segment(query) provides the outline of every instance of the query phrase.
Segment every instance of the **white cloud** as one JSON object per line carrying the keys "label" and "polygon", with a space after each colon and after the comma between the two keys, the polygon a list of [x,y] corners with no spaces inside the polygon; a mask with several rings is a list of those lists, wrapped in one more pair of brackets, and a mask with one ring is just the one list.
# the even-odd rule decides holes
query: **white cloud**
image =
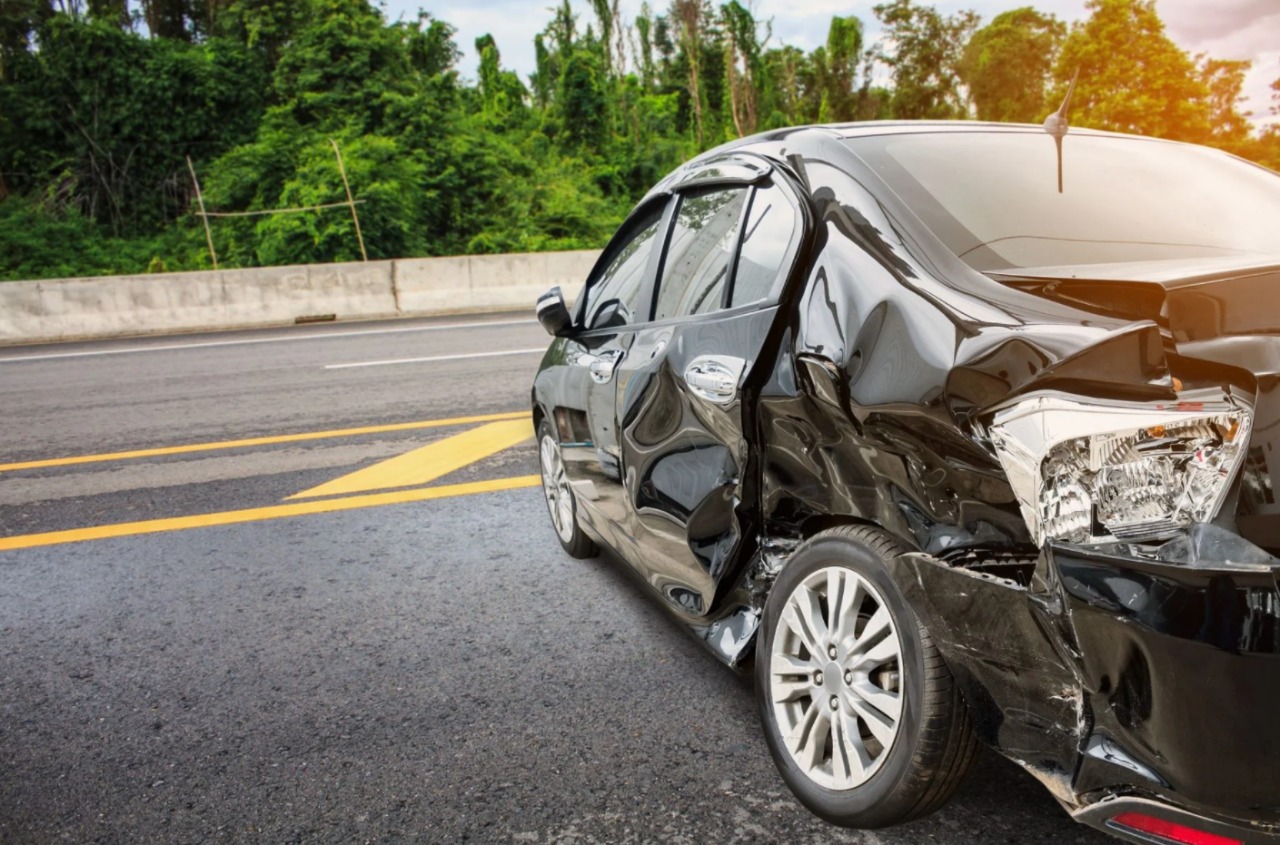
{"label": "white cloud", "polygon": [[1243,92],[1246,98],[1245,109],[1251,111],[1255,123],[1273,123],[1278,119],[1269,113],[1271,102],[1270,83],[1280,77],[1280,51],[1275,47],[1280,40],[1280,11],[1275,0],[1217,0],[1211,6],[1200,0],[1158,0],[1157,9],[1165,23],[1169,36],[1192,54],[1204,53],[1213,58],[1250,60],[1253,66],[1246,77]]}
{"label": "white cloud", "polygon": [[[1229,41],[1243,44],[1256,43],[1261,48],[1263,38],[1275,42],[1280,15],[1275,0],[1216,0],[1210,5],[1201,0],[1158,0],[1157,9],[1171,36],[1182,43]],[[1271,19],[1269,31],[1266,20]]]}
{"label": "white cloud", "polygon": [[1253,67],[1245,80],[1244,93],[1248,99],[1247,106],[1254,111],[1253,119],[1255,123],[1280,124],[1280,115],[1271,115],[1270,107],[1280,105],[1272,100],[1273,91],[1269,86],[1280,77],[1280,49],[1270,49],[1255,55]]}

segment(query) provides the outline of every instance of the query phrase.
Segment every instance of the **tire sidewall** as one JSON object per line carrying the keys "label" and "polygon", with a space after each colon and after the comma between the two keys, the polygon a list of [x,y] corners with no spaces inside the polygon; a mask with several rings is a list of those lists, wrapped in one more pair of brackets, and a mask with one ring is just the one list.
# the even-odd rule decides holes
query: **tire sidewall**
{"label": "tire sidewall", "polygon": [[[917,748],[923,717],[923,699],[925,695],[925,672],[922,643],[916,616],[901,594],[881,557],[862,544],[840,537],[822,537],[801,546],[778,576],[767,599],[756,656],[755,681],[757,702],[767,742],[780,773],[800,801],[814,813],[833,823],[873,828],[895,822],[893,809],[885,807],[911,776],[911,764]],[[832,566],[842,566],[855,572],[871,582],[889,607],[902,647],[900,666],[904,703],[898,734],[883,765],[864,785],[847,790],[833,790],[815,783],[798,767],[784,743],[774,714],[769,685],[774,637],[787,599],[797,586],[816,571]]]}

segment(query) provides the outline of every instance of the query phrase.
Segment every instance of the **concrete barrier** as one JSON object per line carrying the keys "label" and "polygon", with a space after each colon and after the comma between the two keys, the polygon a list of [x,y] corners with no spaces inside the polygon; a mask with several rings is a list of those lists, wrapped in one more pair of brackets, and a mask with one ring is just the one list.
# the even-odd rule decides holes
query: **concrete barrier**
{"label": "concrete barrier", "polygon": [[596,251],[453,257],[187,273],[14,282],[0,282],[0,345],[75,339],[281,325],[307,318],[330,316],[342,320],[428,315],[490,310],[531,309],[537,296],[552,285],[560,285],[570,300],[576,295],[599,254]]}
{"label": "concrete barrier", "polygon": [[397,300],[401,313],[411,315],[466,311],[531,307],[537,297],[552,286],[560,285],[569,299],[575,297],[600,253],[592,251],[434,258],[395,261],[394,278]]}

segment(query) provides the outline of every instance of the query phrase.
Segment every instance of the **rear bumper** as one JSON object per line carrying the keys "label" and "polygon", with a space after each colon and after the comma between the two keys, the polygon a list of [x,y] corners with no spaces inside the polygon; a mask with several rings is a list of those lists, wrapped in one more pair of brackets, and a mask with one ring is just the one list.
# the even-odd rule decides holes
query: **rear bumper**
{"label": "rear bumper", "polygon": [[[1087,712],[1073,788],[1092,820],[1096,809],[1109,832],[1116,833],[1116,801],[1141,801],[1135,795],[1152,797],[1165,818],[1185,815],[1206,830],[1234,830],[1229,842],[1280,841],[1280,605],[1275,569],[1175,564],[1114,555],[1080,547],[1053,546],[1048,553],[1065,598],[1066,627]],[[1140,837],[1131,841],[1163,842],[1176,840]]]}
{"label": "rear bumper", "polygon": [[924,554],[903,554],[895,571],[898,584],[932,634],[962,690],[980,738],[1034,773],[1066,807],[1086,821],[1132,841],[1177,842],[1114,829],[1121,801],[1153,801],[1166,818],[1211,819],[1197,830],[1235,830],[1227,842],[1275,841],[1280,822],[1280,594],[1272,567],[1159,561],[1123,554],[1121,549],[1051,544],[1015,580],[994,569],[953,565]]}
{"label": "rear bumper", "polygon": [[1118,797],[1106,799],[1075,811],[1072,815],[1076,820],[1126,841],[1143,845],[1262,845],[1280,843],[1280,832],[1273,828],[1235,824],[1191,813],[1162,802],[1139,798]]}

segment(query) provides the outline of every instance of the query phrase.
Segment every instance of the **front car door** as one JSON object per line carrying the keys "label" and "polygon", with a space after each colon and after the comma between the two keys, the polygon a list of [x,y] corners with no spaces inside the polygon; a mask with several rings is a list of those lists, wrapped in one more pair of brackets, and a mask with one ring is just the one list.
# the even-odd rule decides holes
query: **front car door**
{"label": "front car door", "polygon": [[639,326],[649,318],[653,288],[652,283],[668,222],[669,197],[658,197],[639,208],[621,228],[598,262],[576,307],[575,331],[553,344],[535,385],[537,400],[548,413],[559,438],[566,471],[579,505],[579,517],[586,529],[629,559],[635,554],[629,530],[630,511],[622,492],[621,453],[615,420],[615,371],[628,355]]}

